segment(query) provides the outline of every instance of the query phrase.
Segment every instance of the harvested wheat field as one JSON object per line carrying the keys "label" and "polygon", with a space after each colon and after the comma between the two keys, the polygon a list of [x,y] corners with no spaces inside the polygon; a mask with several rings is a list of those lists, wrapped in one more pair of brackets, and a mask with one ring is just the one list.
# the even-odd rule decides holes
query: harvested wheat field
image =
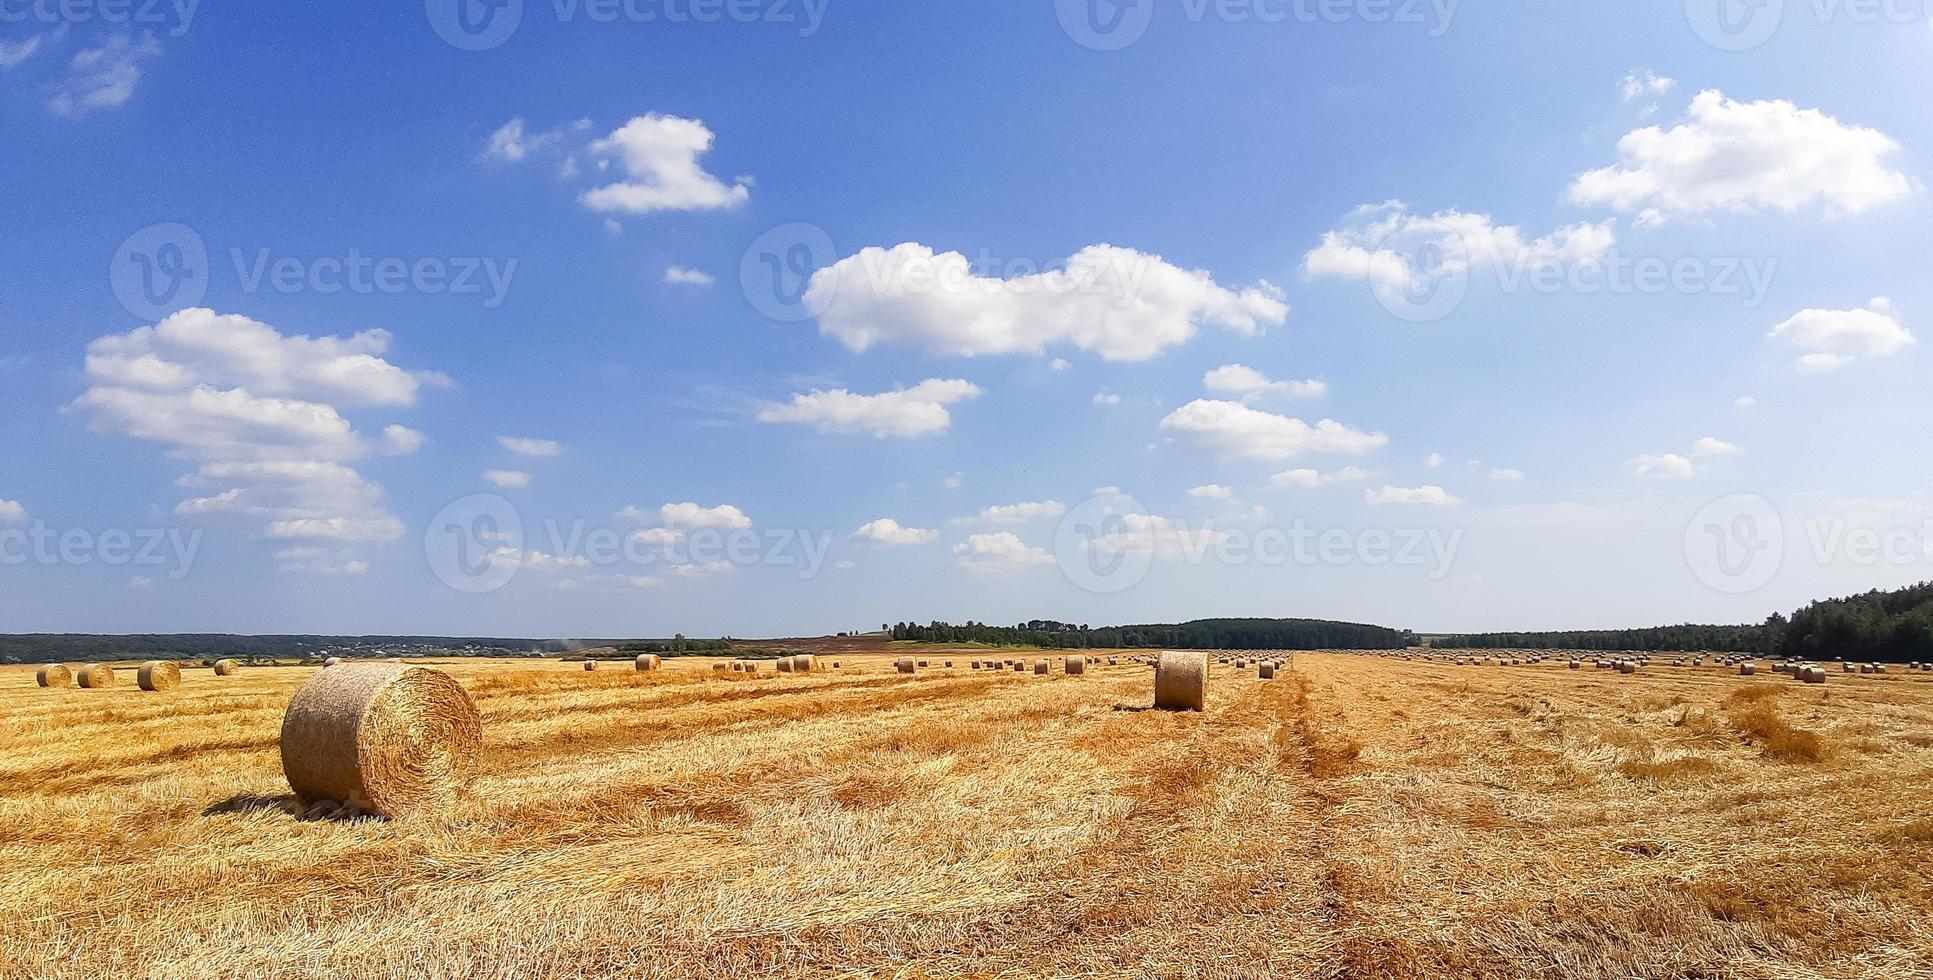
{"label": "harvested wheat field", "polygon": [[175,690],[40,688],[33,667],[0,669],[0,973],[7,976],[314,977],[1904,977],[1933,975],[1933,674],[1832,675],[1824,687],[1718,665],[1570,671],[1565,655],[1514,666],[1299,653],[1270,679],[1211,660],[1206,711],[1150,711],[1154,670],[1129,658],[1088,660],[1084,676],[935,667],[899,674],[891,656],[851,655],[812,673],[713,671],[710,658],[668,658],[657,672],[528,661],[443,661],[481,713],[482,757],[472,792],[443,814],[384,821],[296,803],[277,754],[285,705],[316,666],[187,672]]}

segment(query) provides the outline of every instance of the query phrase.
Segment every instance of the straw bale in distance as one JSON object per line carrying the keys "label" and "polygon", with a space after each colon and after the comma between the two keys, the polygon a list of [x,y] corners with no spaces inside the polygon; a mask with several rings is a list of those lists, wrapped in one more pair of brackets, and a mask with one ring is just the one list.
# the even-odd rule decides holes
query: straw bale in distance
{"label": "straw bale in distance", "polygon": [[653,671],[661,669],[661,658],[656,654],[645,653],[636,656],[634,662],[635,671]]}
{"label": "straw bale in distance", "polygon": [[590,659],[586,659],[583,664],[583,670],[588,671],[593,671],[597,669],[597,661]]}
{"label": "straw bale in distance", "polygon": [[293,695],[285,714],[279,742],[284,771],[292,789],[306,802],[335,801],[354,811],[391,817],[438,810],[454,802],[476,774],[481,743],[480,720],[475,706],[461,686],[447,674],[427,667],[352,663],[316,673]]}
{"label": "straw bale in distance", "polygon": [[82,666],[74,676],[81,688],[105,688],[113,686],[115,679],[115,672],[110,666],[99,663],[93,663]]}
{"label": "straw bale in distance", "polygon": [[223,659],[217,661],[213,666],[214,673],[218,676],[229,676],[235,674],[239,669],[239,663],[232,659]]}
{"label": "straw bale in distance", "polygon": [[72,687],[74,683],[74,674],[65,664],[50,664],[42,667],[37,671],[36,677],[38,686],[45,688],[63,688]]}
{"label": "straw bale in distance", "polygon": [[1261,662],[1258,667],[1258,673],[1259,679],[1266,680],[1271,680],[1274,678],[1276,671],[1275,665],[1270,662]]}
{"label": "straw bale in distance", "polygon": [[1070,656],[1065,658],[1064,665],[1064,673],[1071,675],[1081,675],[1085,673],[1087,660],[1084,656]]}
{"label": "straw bale in distance", "polygon": [[894,662],[897,672],[904,674],[910,674],[915,672],[916,666],[915,661],[910,658],[900,658]]}

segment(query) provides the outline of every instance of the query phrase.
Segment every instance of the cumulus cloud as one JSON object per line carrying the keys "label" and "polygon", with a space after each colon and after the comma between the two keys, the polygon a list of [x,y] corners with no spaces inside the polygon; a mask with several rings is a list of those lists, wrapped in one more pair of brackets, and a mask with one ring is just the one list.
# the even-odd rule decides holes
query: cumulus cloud
{"label": "cumulus cloud", "polygon": [[1523,481],[1526,475],[1520,469],[1512,468],[1495,468],[1489,472],[1490,479],[1509,482]]}
{"label": "cumulus cloud", "polygon": [[1558,268],[1602,262],[1616,241],[1615,221],[1571,225],[1529,240],[1518,226],[1496,224],[1488,214],[1444,210],[1429,215],[1413,214],[1401,200],[1358,206],[1337,229],[1325,232],[1319,245],[1304,255],[1303,272],[1310,278],[1334,278],[1367,282],[1389,302],[1397,303],[1447,277],[1468,276],[1483,270],[1513,280],[1531,269]]}
{"label": "cumulus cloud", "polygon": [[1157,558],[1171,558],[1202,555],[1205,550],[1226,538],[1226,533],[1207,526],[1190,529],[1183,522],[1161,516],[1129,511],[1118,515],[1118,521],[1112,524],[1113,530],[1088,540],[1085,547],[1103,558],[1122,553],[1148,553]]}
{"label": "cumulus cloud", "polygon": [[1889,301],[1883,297],[1872,300],[1867,308],[1847,310],[1805,309],[1775,327],[1769,336],[1785,339],[1803,352],[1795,363],[1802,371],[1817,372],[1837,369],[1858,358],[1886,357],[1916,343],[1915,337],[1905,329]]}
{"label": "cumulus cloud", "polygon": [[1122,399],[1120,395],[1103,391],[1095,394],[1091,399],[1093,404],[1101,406],[1112,406],[1120,404]]}
{"label": "cumulus cloud", "polygon": [[1311,489],[1334,483],[1359,481],[1369,479],[1371,475],[1367,470],[1354,466],[1342,468],[1331,473],[1324,473],[1314,468],[1299,468],[1282,471],[1272,475],[1269,482],[1272,487],[1286,489]]}
{"label": "cumulus cloud", "polygon": [[1144,361],[1190,339],[1201,326],[1213,326],[1247,337],[1283,322],[1289,309],[1277,288],[1265,282],[1239,291],[1217,284],[1206,271],[1181,269],[1152,254],[1106,244],[1088,246],[1053,268],[1004,276],[982,274],[959,252],[936,253],[930,246],[908,242],[890,248],[870,247],[813,273],[803,302],[817,312],[820,331],[858,352],[879,344],[914,347],[935,355],[1043,354],[1049,345],[1069,345],[1115,361]]}
{"label": "cumulus cloud", "polygon": [[863,524],[850,536],[853,540],[891,546],[901,546],[925,544],[937,539],[939,532],[936,530],[902,526],[894,518],[882,517]]}
{"label": "cumulus cloud", "polygon": [[659,517],[665,527],[677,529],[716,528],[721,529],[742,529],[752,526],[752,520],[737,506],[726,504],[708,507],[693,502],[666,503],[659,508]]}
{"label": "cumulus cloud", "polygon": [[1637,476],[1650,479],[1666,479],[1691,477],[1694,473],[1694,465],[1687,456],[1675,453],[1643,454],[1629,460],[1626,465]]}
{"label": "cumulus cloud", "polygon": [[666,267],[663,277],[663,282],[669,284],[707,286],[714,284],[715,280],[713,276],[702,271],[675,265]]}
{"label": "cumulus cloud", "polygon": [[1439,486],[1427,485],[1416,487],[1404,487],[1387,485],[1379,489],[1365,489],[1365,502],[1372,506],[1397,505],[1454,506],[1462,502]]}
{"label": "cumulus cloud", "polygon": [[[494,159],[512,163],[521,162],[528,156],[557,148],[565,139],[590,127],[590,120],[582,119],[568,125],[542,133],[527,134],[525,121],[520,117],[512,119],[492,133],[483,155],[486,159]],[[574,161],[567,161],[565,176],[569,176],[575,165]]]}
{"label": "cumulus cloud", "polygon": [[1705,457],[1735,455],[1744,454],[1744,449],[1733,443],[1711,436],[1698,438],[1693,446],[1692,455],[1698,457]]}
{"label": "cumulus cloud", "polygon": [[1268,393],[1276,393],[1294,398],[1318,398],[1327,392],[1326,384],[1319,380],[1274,380],[1255,369],[1238,363],[1225,365],[1206,372],[1203,379],[1204,386],[1211,392],[1236,395],[1246,402]]}
{"label": "cumulus cloud", "polygon": [[482,475],[484,479],[499,488],[506,489],[522,488],[528,486],[531,480],[530,474],[522,471],[495,469],[484,470]]}
{"label": "cumulus cloud", "polygon": [[386,426],[376,440],[363,437],[342,413],[341,407],[394,407],[414,404],[423,385],[445,381],[432,372],[409,372],[383,359],[389,336],[380,330],[341,337],[292,336],[248,318],[192,308],[131,332],[100,337],[88,345],[84,368],[90,385],[68,408],[87,417],[91,428],[161,445],[170,455],[199,465],[179,483],[198,492],[175,507],[184,516],[243,514],[265,522],[260,533],[269,538],[311,538],[344,541],[388,541],[404,534],[402,522],[385,512],[382,489],[345,464],[374,454],[402,455],[421,447],[423,435],[401,425]]}
{"label": "cumulus cloud", "polygon": [[1065,505],[1055,500],[988,506],[972,517],[959,519],[963,521],[1016,524],[1042,518],[1054,518],[1062,516],[1066,511]]}
{"label": "cumulus cloud", "polygon": [[138,41],[126,35],[115,35],[97,46],[84,49],[74,55],[70,63],[68,75],[51,89],[46,102],[47,109],[56,115],[78,117],[98,109],[117,107],[130,100],[142,75],[141,62],[160,54],[160,46],[152,36],[143,35]]}
{"label": "cumulus cloud", "polygon": [[1202,499],[1230,499],[1235,495],[1231,487],[1218,484],[1206,484],[1190,488],[1187,492],[1190,496]]}
{"label": "cumulus cloud", "polygon": [[952,418],[946,406],[982,395],[980,387],[961,379],[928,379],[913,387],[874,395],[855,394],[845,389],[819,390],[793,395],[789,403],[765,407],[756,415],[760,422],[812,424],[822,433],[865,433],[877,437],[917,438],[947,429]]}
{"label": "cumulus cloud", "polygon": [[24,521],[26,514],[25,508],[20,502],[13,500],[0,499],[0,523],[18,523]]}
{"label": "cumulus cloud", "polygon": [[715,135],[699,120],[652,113],[634,118],[609,135],[590,144],[589,153],[619,162],[628,178],[584,192],[579,201],[594,211],[641,215],[659,211],[681,211],[727,209],[742,205],[749,197],[749,186],[742,180],[728,185],[703,169],[699,158],[710,151]]}
{"label": "cumulus cloud", "polygon": [[1276,460],[1310,452],[1337,453],[1359,455],[1388,443],[1385,434],[1367,432],[1327,418],[1313,425],[1298,419],[1258,410],[1236,402],[1197,399],[1175,410],[1159,422],[1159,429],[1189,447],[1226,458]]}
{"label": "cumulus cloud", "polygon": [[1054,563],[1054,557],[1044,549],[1027,545],[1016,535],[1009,531],[971,534],[965,541],[955,545],[956,563],[972,571],[995,573]]}
{"label": "cumulus cloud", "polygon": [[502,447],[517,455],[534,458],[547,458],[559,456],[564,452],[564,447],[556,441],[546,439],[498,435],[497,440]]}
{"label": "cumulus cloud", "polygon": [[1783,99],[1740,103],[1715,90],[1704,90],[1693,98],[1685,121],[1669,129],[1652,126],[1630,132],[1618,142],[1619,162],[1581,174],[1569,189],[1572,202],[1637,213],[1641,223],[1654,224],[1717,213],[1793,212],[1816,205],[1832,216],[1856,214],[1909,195],[1914,182],[1887,163],[1901,148],[1891,137],[1875,129],[1845,124],[1815,109],[1802,109]]}

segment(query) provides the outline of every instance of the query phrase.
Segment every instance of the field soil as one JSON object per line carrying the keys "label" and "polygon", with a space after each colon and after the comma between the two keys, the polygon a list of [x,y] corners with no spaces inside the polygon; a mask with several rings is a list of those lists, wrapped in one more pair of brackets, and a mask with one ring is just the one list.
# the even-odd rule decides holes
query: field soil
{"label": "field soil", "polygon": [[1215,665],[1205,713],[1151,711],[1152,670],[1124,659],[1077,676],[969,670],[969,659],[995,654],[927,648],[928,670],[900,676],[886,654],[831,654],[812,675],[716,673],[712,658],[672,658],[659,673],[533,661],[441,660],[480,706],[486,749],[474,791],[447,816],[393,821],[321,815],[290,797],[276,743],[288,698],[318,667],[189,669],[174,692],[139,692],[130,666],[111,690],[38,689],[32,668],[0,667],[0,977],[303,977],[883,977],[1896,978],[1933,974],[1933,674],[1831,675],[1823,687],[1715,668],[1651,665],[1632,675],[1564,664],[1465,666],[1336,653],[1299,653],[1274,682],[1232,665]]}

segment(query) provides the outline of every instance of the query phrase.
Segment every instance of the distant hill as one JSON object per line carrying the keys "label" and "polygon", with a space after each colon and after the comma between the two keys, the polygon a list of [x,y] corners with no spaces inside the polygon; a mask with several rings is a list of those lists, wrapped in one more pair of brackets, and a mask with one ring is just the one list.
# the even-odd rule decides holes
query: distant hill
{"label": "distant hill", "polygon": [[196,634],[24,634],[0,635],[0,663],[30,663],[68,661],[161,658],[178,659],[220,657],[309,658],[331,654],[398,655],[537,655],[562,652],[584,646],[613,645],[624,641],[472,637]]}

